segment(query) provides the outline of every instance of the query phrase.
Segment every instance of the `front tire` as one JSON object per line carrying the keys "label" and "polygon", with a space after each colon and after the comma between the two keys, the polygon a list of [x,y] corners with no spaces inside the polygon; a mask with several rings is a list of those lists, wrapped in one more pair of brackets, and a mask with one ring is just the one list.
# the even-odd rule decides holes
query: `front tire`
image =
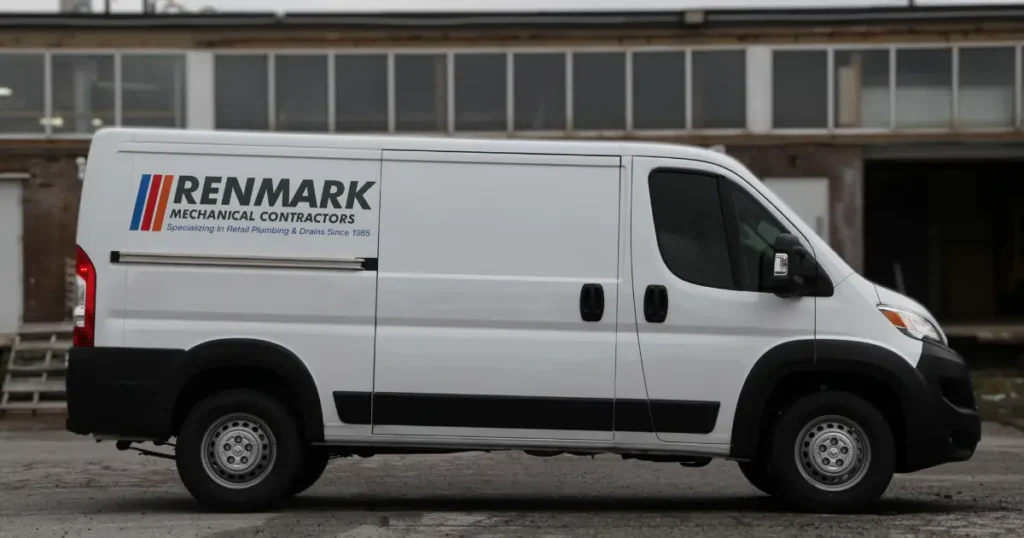
{"label": "front tire", "polygon": [[246,512],[263,511],[288,495],[301,469],[303,449],[295,419],[284,404],[261,392],[242,389],[216,393],[199,402],[188,414],[179,433],[176,448],[176,459],[179,475],[187,490],[204,507],[217,511]]}
{"label": "front tire", "polygon": [[896,452],[892,431],[881,412],[865,400],[853,394],[839,391],[826,391],[803,396],[783,412],[775,430],[769,467],[779,495],[788,504],[797,510],[824,513],[846,513],[860,511],[880,498],[887,488],[894,474]]}
{"label": "front tire", "polygon": [[759,461],[751,461],[749,462],[737,462],[740,469],[744,476],[752,486],[769,496],[774,496],[778,493],[773,479],[770,474],[768,466],[765,462]]}

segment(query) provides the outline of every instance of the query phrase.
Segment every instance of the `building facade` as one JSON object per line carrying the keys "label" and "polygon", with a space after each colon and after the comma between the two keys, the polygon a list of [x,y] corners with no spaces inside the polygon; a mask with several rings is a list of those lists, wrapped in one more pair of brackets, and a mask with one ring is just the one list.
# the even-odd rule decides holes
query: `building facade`
{"label": "building facade", "polygon": [[[19,322],[53,321],[68,318],[79,180],[91,133],[110,125],[348,133],[434,134],[456,136],[644,139],[721,146],[770,183],[855,268],[883,284],[903,288],[949,320],[987,321],[1024,318],[1024,208],[1012,198],[1019,187],[1007,180],[1024,169],[1015,165],[1024,148],[1024,8],[989,8],[750,12],[386,15],[34,15],[0,17],[0,183],[17,183],[18,188],[0,188],[0,196],[19,197],[20,270],[0,293],[20,294]],[[991,281],[963,292],[951,284],[966,279]],[[969,177],[949,177],[954,169],[970,171]],[[979,207],[957,213],[958,204],[975,204]],[[0,219],[4,235],[16,224]]]}

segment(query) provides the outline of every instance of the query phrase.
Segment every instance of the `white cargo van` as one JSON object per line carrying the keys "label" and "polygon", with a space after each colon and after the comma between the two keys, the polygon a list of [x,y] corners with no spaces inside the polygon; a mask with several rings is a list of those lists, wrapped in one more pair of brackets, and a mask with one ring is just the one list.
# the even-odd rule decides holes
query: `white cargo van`
{"label": "white cargo van", "polygon": [[733,459],[754,486],[797,509],[829,512],[859,510],[883,494],[893,475],[972,457],[981,434],[967,368],[928,311],[915,301],[863,279],[741,164],[726,155],[694,147],[659,144],[107,129],[94,136],[81,200],[77,263],[81,292],[68,375],[68,429],[132,448],[133,442],[174,443],[173,457],[185,486],[203,506],[220,510],[260,510],[313,485],[331,457],[488,450],[523,450],[535,455],[615,453],[623,457],[702,467],[714,458]]}

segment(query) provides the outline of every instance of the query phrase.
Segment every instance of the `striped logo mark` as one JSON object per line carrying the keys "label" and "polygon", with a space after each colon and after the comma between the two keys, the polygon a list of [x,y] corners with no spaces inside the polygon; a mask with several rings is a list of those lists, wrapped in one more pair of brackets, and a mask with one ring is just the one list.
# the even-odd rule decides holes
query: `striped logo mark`
{"label": "striped logo mark", "polygon": [[172,185],[175,175],[143,174],[137,195],[134,209],[130,226],[130,231],[161,231],[162,229]]}

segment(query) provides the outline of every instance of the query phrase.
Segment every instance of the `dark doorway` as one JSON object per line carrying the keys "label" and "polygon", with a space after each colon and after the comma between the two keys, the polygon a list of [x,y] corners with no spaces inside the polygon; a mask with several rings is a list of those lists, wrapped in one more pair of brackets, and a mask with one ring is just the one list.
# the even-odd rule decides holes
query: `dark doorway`
{"label": "dark doorway", "polygon": [[865,166],[865,276],[884,286],[903,291],[923,304],[944,322],[1024,321],[1024,160],[965,160],[947,161],[925,160],[906,161],[880,160],[867,162]]}

